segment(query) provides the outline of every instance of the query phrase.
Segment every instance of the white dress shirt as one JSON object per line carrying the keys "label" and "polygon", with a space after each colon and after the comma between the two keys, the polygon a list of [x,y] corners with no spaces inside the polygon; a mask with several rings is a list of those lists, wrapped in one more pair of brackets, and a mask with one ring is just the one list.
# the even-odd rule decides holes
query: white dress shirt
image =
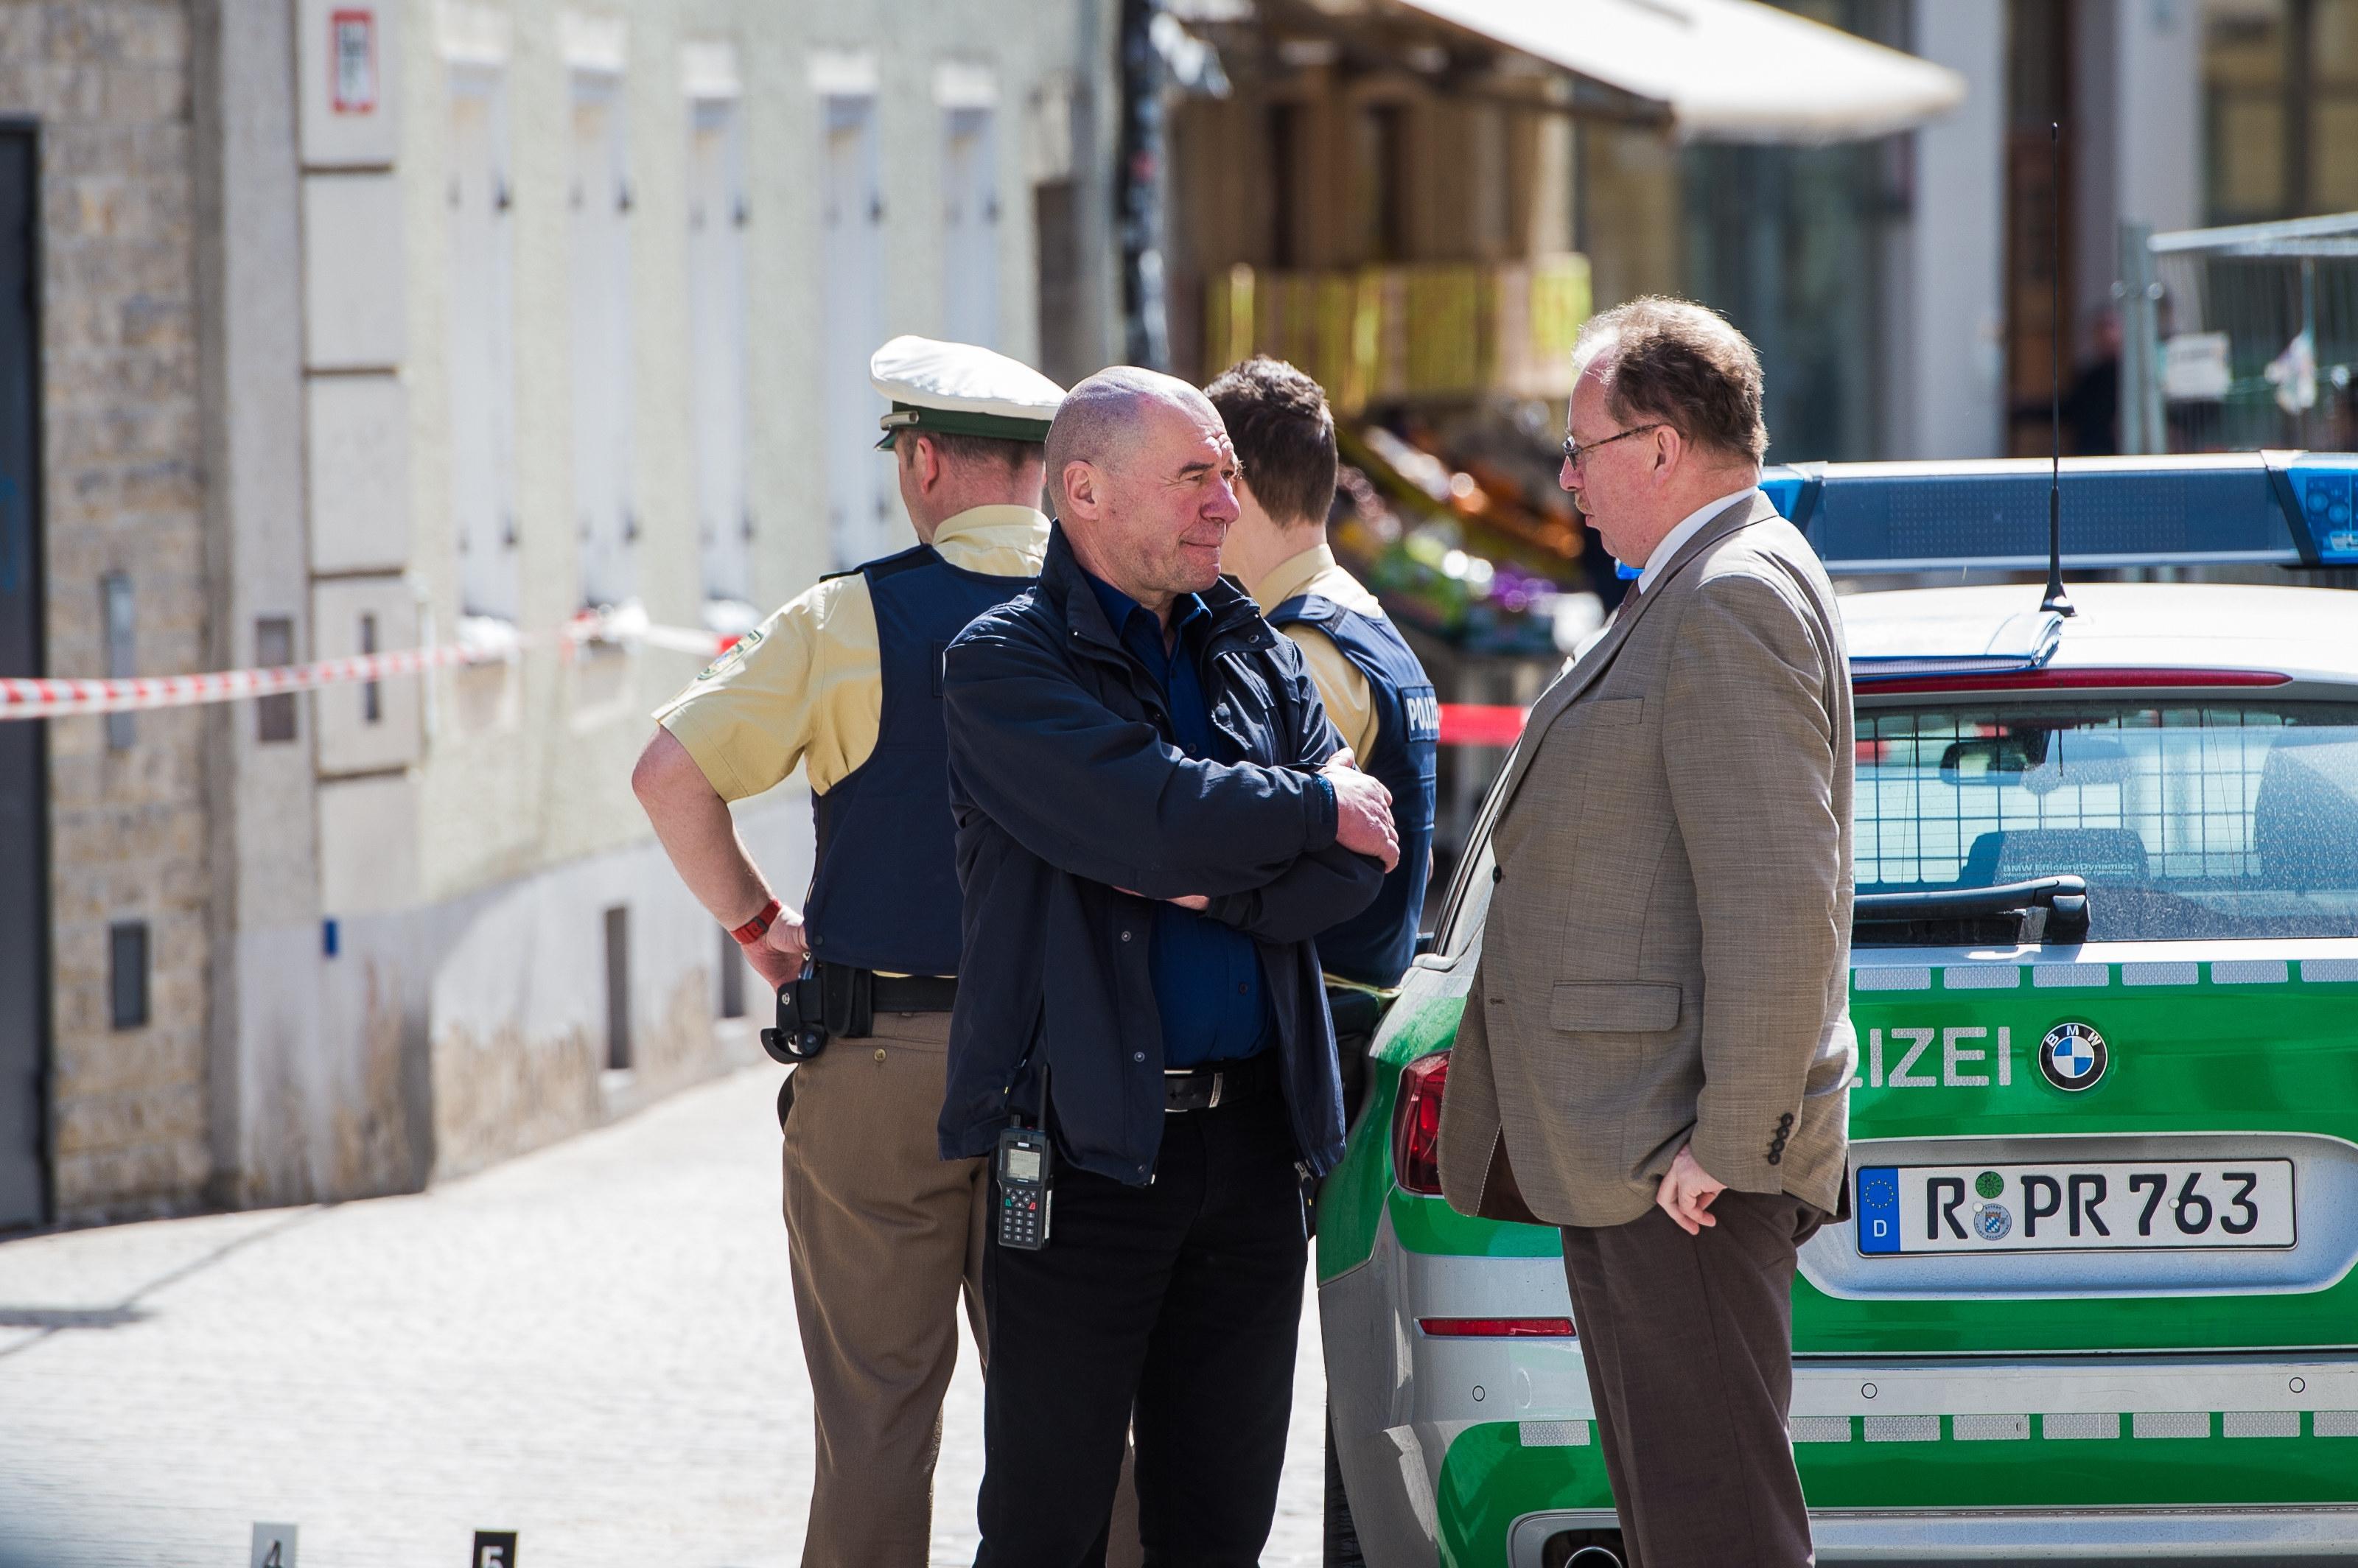
{"label": "white dress shirt", "polygon": [[1637,590],[1642,594],[1660,574],[1681,547],[1708,521],[1741,500],[1746,501],[1761,493],[1756,484],[1707,503],[1689,514],[1663,537],[1652,552],[1637,580]]}

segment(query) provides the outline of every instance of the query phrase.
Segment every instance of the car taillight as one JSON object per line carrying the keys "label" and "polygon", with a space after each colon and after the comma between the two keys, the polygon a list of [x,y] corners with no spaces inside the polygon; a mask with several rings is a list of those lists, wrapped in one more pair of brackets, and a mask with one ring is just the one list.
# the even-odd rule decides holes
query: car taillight
{"label": "car taillight", "polygon": [[1516,1317],[1512,1318],[1420,1318],[1417,1325],[1425,1336],[1438,1337],[1574,1337],[1574,1325],[1569,1317]]}
{"label": "car taillight", "polygon": [[1438,1145],[1442,1108],[1450,1053],[1446,1050],[1409,1064],[1401,1072],[1395,1119],[1393,1150],[1395,1180],[1401,1188],[1410,1193],[1439,1195]]}

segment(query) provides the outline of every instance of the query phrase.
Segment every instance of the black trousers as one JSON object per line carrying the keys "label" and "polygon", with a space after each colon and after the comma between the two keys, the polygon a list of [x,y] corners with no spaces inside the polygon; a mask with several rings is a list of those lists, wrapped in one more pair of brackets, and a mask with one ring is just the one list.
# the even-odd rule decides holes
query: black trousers
{"label": "black trousers", "polygon": [[1800,1199],[1730,1190],[1710,1206],[1718,1224],[1691,1238],[1659,1206],[1621,1227],[1563,1228],[1563,1254],[1576,1328],[1596,1410],[1603,1453],[1631,1568],[1801,1568],[1813,1561],[1809,1524],[1787,1432],[1792,1381],[1790,1293],[1798,1248],[1828,1217]]}
{"label": "black trousers", "polygon": [[1283,1100],[1273,1087],[1250,1102],[1166,1117],[1154,1182],[1136,1188],[1068,1167],[1055,1173],[1049,1245],[1035,1253],[988,1245],[983,1282],[992,1354],[986,1372],[986,1467],[980,1493],[979,1568],[1076,1568],[1102,1563],[1126,1433],[1134,1433],[1141,1535],[1147,1566],[1254,1564],[1271,1527],[1288,1422],[1307,1249],[1294,1144]]}

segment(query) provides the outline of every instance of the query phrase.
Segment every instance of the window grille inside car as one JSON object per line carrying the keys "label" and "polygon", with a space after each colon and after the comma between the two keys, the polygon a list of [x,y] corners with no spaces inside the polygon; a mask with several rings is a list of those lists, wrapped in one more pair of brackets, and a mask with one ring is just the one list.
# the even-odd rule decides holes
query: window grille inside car
{"label": "window grille inside car", "polygon": [[[1857,715],[1855,865],[1862,945],[1911,938],[1877,934],[1873,895],[1931,893],[2073,876],[2084,880],[2091,940],[2358,936],[2358,704],[2127,700],[1863,709]],[[1994,927],[1973,939],[2004,940]]]}

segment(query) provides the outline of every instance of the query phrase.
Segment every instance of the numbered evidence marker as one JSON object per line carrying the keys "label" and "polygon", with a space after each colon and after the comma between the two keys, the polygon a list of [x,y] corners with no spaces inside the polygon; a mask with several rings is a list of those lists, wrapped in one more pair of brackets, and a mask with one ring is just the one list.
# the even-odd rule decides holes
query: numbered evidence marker
{"label": "numbered evidence marker", "polygon": [[516,1568],[517,1531],[498,1532],[479,1530],[474,1533],[469,1568]]}
{"label": "numbered evidence marker", "polygon": [[253,1527],[252,1548],[250,1568],[297,1568],[297,1526],[290,1523],[255,1522]]}

